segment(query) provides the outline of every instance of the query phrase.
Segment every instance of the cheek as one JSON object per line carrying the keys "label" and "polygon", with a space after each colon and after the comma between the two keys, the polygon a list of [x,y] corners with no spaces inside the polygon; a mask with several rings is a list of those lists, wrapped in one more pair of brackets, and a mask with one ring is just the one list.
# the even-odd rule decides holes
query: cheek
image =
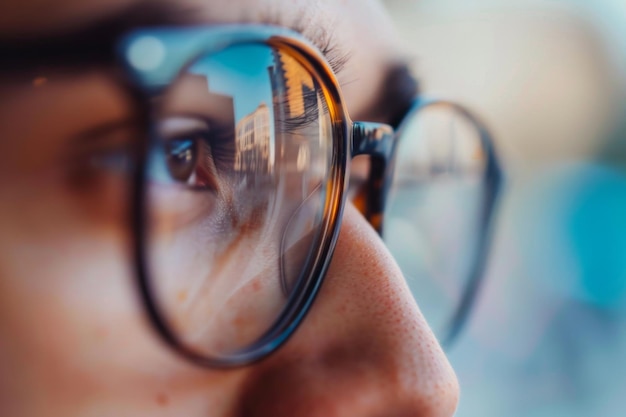
{"label": "cheek", "polygon": [[85,213],[78,204],[51,181],[50,189],[33,187],[14,183],[16,188],[2,187],[5,198],[0,208],[0,313],[0,392],[12,398],[29,397],[35,403],[53,405],[74,399],[87,398],[95,392],[110,388],[117,376],[117,385],[132,384],[132,378],[119,378],[121,368],[131,366],[130,360],[139,356],[139,352],[153,352],[147,347],[157,346],[143,322],[135,295],[128,253],[128,237],[122,223],[113,220],[114,215],[109,216],[110,222],[94,222],[93,213]]}
{"label": "cheek", "polygon": [[[250,345],[269,329],[279,315],[286,302],[284,290],[281,285],[280,262],[281,225],[278,219],[284,213],[272,209],[267,201],[255,207],[250,204],[237,203],[227,204],[222,196],[209,197],[215,204],[208,204],[195,193],[195,198],[189,198],[188,192],[173,193],[164,199],[166,190],[161,189],[160,197],[151,199],[151,205],[168,215],[152,219],[147,246],[148,269],[158,303],[168,323],[181,341],[196,351],[212,356],[219,356]],[[171,204],[159,204],[160,201],[176,202]],[[243,198],[242,202],[252,200]]]}
{"label": "cheek", "polygon": [[156,415],[177,409],[176,415],[194,415],[188,410],[211,410],[228,404],[239,373],[220,374],[187,364],[162,344],[144,318],[140,300],[136,292],[132,257],[129,250],[129,234],[122,217],[109,213],[104,217],[87,210],[63,192],[59,186],[37,187],[14,183],[12,188],[3,183],[0,210],[0,351],[0,408],[12,415],[116,415],[130,415],[128,410],[136,410],[137,415]]}
{"label": "cheek", "polygon": [[[18,375],[23,385],[44,385],[55,380],[56,389],[65,390],[70,384],[80,392],[96,382],[91,377],[78,375],[81,362],[90,360],[81,356],[102,353],[106,348],[111,330],[109,322],[117,323],[116,333],[137,326],[136,320],[127,318],[134,316],[133,290],[127,278],[129,274],[123,250],[124,240],[113,232],[104,238],[96,238],[80,226],[80,218],[71,219],[46,215],[45,211],[31,206],[16,212],[17,207],[4,205],[1,215],[0,227],[3,231],[0,242],[0,340],[5,341],[0,356],[3,366],[15,371],[2,374]],[[40,204],[52,212],[58,207],[50,200],[42,199]]]}

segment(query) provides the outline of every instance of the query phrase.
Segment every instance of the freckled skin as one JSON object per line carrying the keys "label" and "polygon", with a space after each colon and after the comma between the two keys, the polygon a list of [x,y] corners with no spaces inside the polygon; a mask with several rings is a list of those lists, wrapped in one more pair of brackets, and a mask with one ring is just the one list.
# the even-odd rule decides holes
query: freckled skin
{"label": "freckled skin", "polygon": [[[102,195],[83,203],[55,159],[67,145],[67,133],[98,117],[110,120],[127,111],[128,104],[107,75],[96,72],[84,77],[43,75],[35,80],[37,92],[33,93],[32,80],[22,86],[0,74],[0,273],[0,416],[22,417],[169,416],[254,417],[453,416],[459,392],[455,375],[416,305],[397,266],[373,229],[351,204],[347,204],[336,250],[322,289],[305,321],[285,346],[262,362],[232,370],[207,369],[192,365],[164,346],[145,320],[134,286],[122,182],[119,178],[101,180]],[[348,110],[354,119],[362,118],[381,86],[384,68],[402,57],[398,39],[379,3],[374,0],[294,0],[234,1],[196,0],[201,9],[193,18],[214,22],[250,22],[276,15],[273,20],[288,26],[298,19],[310,19],[312,29],[329,31],[351,57],[340,77]],[[0,33],[29,33],[88,22],[96,16],[115,11],[138,0],[27,0],[0,3]],[[171,293],[175,302],[184,303],[191,295],[183,291]],[[120,201],[119,208],[104,210],[106,199]],[[264,292],[255,282],[247,290]]]}
{"label": "freckled skin", "polygon": [[[247,384],[240,416],[283,416],[296,415],[319,416],[370,415],[451,415],[454,411],[458,389],[454,375],[420,313],[411,298],[408,288],[394,278],[400,271],[380,243],[373,244],[375,233],[353,208],[349,208],[334,258],[357,257],[354,263],[334,262],[316,305],[307,320],[307,333],[303,332],[283,349],[280,354],[258,365]],[[342,311],[341,315],[328,318],[325,311]],[[350,298],[344,299],[335,297],[331,294],[345,294]],[[291,387],[285,396],[285,386]],[[338,392],[343,401],[337,401]],[[328,327],[329,319],[334,323]]]}

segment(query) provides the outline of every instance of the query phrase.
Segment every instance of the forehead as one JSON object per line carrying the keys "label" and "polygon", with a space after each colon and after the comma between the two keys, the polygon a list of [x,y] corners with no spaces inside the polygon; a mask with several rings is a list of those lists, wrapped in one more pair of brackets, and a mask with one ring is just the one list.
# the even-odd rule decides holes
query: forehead
{"label": "forehead", "polygon": [[304,23],[309,20],[318,27],[331,27],[334,19],[328,19],[349,3],[358,8],[358,4],[351,0],[339,2],[330,0],[233,0],[229,1],[217,0],[22,0],[0,3],[0,35],[4,38],[37,36],[44,33],[61,33],[65,31],[90,25],[114,16],[128,14],[140,20],[158,24],[160,19],[167,23],[172,19],[181,24],[248,22],[264,22],[287,26]]}
{"label": "forehead", "polygon": [[394,85],[411,85],[410,77],[388,77],[390,68],[404,63],[404,56],[390,20],[378,0],[132,0],[16,0],[0,2],[0,50],[7,45],[10,51],[16,43],[48,44],[49,39],[59,39],[63,42],[95,27],[109,37],[115,33],[141,26],[228,23],[262,23],[290,27],[300,32],[318,46],[347,61],[338,77],[351,115],[367,114],[382,93],[394,94]]}

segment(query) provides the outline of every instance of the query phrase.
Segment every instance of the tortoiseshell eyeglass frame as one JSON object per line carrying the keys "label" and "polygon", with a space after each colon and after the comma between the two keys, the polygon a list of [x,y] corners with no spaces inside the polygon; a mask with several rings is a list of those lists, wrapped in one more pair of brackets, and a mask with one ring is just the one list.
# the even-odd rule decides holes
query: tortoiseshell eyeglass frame
{"label": "tortoiseshell eyeglass frame", "polygon": [[[149,133],[134,154],[132,221],[134,237],[135,268],[139,291],[149,319],[163,341],[184,357],[201,366],[226,368],[246,365],[264,358],[285,343],[303,320],[317,294],[331,260],[338,236],[343,211],[346,199],[351,159],[358,155],[371,155],[371,166],[367,183],[358,196],[356,205],[365,217],[381,235],[384,225],[384,210],[394,168],[394,155],[397,139],[404,126],[403,122],[396,131],[387,124],[352,121],[347,113],[335,75],[321,52],[300,34],[285,28],[260,25],[225,25],[220,26],[174,28],[170,27],[140,29],[127,34],[119,44],[118,53],[138,100],[145,103],[168,87],[176,78],[184,67],[202,55],[213,53],[232,46],[247,44],[262,44],[289,54],[317,79],[328,108],[333,138],[332,167],[326,181],[326,198],[318,248],[313,249],[311,267],[302,274],[305,278],[296,297],[292,298],[273,326],[253,345],[225,357],[207,357],[188,347],[168,324],[158,303],[147,265],[146,158],[151,140]],[[500,171],[489,134],[482,124],[462,107],[448,102],[416,99],[404,120],[428,106],[454,106],[479,127],[483,144],[487,152],[487,169],[485,175],[487,191],[483,207],[480,227],[483,232],[479,242],[479,260],[475,263],[463,301],[457,312],[449,333],[448,342],[457,335],[470,309],[484,269],[484,260],[488,252],[491,221],[500,182]],[[162,48],[163,57],[158,65],[148,69],[138,67],[130,58],[130,50],[141,40],[147,38],[156,41]],[[152,132],[153,124],[146,110],[146,132]]]}

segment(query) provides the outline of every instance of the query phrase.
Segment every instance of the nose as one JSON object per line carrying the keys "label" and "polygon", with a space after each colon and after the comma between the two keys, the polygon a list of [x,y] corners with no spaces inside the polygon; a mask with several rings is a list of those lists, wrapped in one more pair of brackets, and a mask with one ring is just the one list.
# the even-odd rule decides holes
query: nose
{"label": "nose", "polygon": [[321,291],[308,316],[291,340],[278,352],[254,368],[243,390],[240,416],[298,417],[333,417],[345,416],[398,417],[411,416],[426,417],[453,416],[458,398],[458,383],[451,367],[414,301],[399,269],[377,234],[353,206],[348,203],[334,256]]}

